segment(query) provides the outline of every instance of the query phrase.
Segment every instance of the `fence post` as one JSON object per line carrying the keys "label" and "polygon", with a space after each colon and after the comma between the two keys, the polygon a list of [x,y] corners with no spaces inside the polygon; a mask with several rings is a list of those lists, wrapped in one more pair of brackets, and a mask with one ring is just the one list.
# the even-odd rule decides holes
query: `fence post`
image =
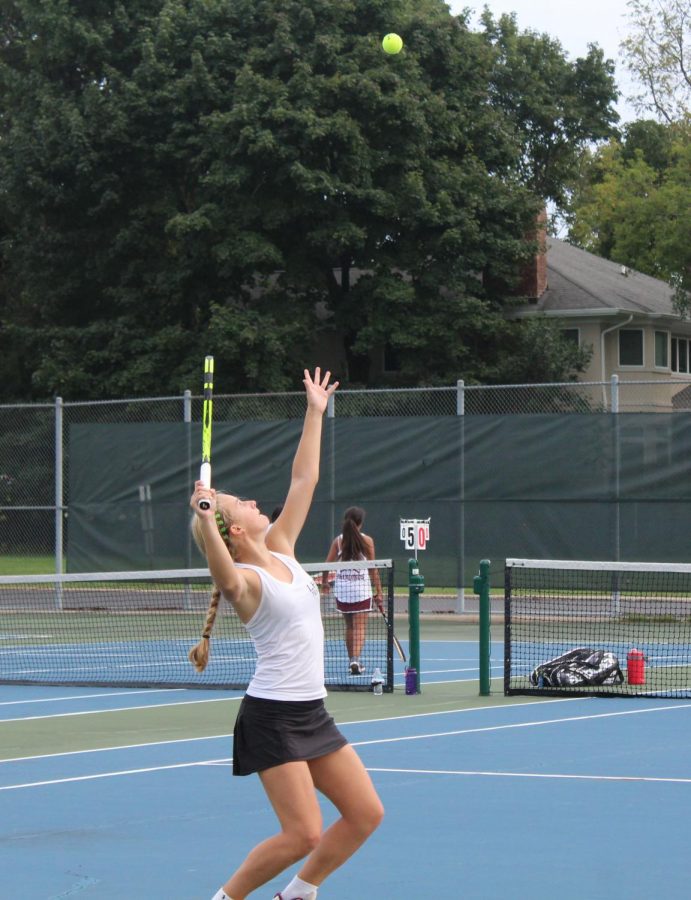
{"label": "fence post", "polygon": [[[55,468],[55,503],[54,538],[55,574],[60,576],[63,572],[64,526],[63,504],[64,500],[63,465],[63,399],[59,396],[55,396],[55,432],[54,436],[55,446],[54,462]],[[62,609],[62,584],[60,580],[56,580],[56,595],[55,600],[56,608]]]}
{"label": "fence post", "polygon": [[611,375],[610,381],[611,387],[610,403],[611,413],[619,413],[619,377],[616,373]]}
{"label": "fence post", "polygon": [[455,613],[465,613],[465,593],[464,589],[465,573],[465,514],[464,505],[465,463],[465,384],[463,379],[458,379],[456,387],[456,414],[459,419],[459,477],[460,481],[459,490],[459,536],[457,582],[457,595],[455,607]]}
{"label": "fence post", "polygon": [[327,401],[327,429],[329,445],[329,453],[330,457],[329,466],[329,494],[330,516],[330,526],[329,535],[336,533],[336,512],[335,489],[336,480],[335,457],[335,403],[334,394],[331,394]]}
{"label": "fence post", "polygon": [[[193,483],[192,466],[191,428],[192,418],[192,395],[190,389],[185,389],[183,396],[183,421],[185,425],[186,439],[187,469],[187,489],[190,490]],[[187,528],[186,563],[187,568],[192,568],[192,544],[191,529]],[[191,609],[191,594],[189,581],[185,581],[183,607],[186,611]]]}

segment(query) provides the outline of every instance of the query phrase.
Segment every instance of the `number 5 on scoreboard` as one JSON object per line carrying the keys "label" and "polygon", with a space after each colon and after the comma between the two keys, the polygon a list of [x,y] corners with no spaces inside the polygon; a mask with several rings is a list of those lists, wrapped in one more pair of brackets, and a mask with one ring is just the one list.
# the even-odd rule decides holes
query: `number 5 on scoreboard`
{"label": "number 5 on scoreboard", "polygon": [[[202,428],[202,460],[200,470],[200,480],[208,489],[211,485],[211,443],[212,425],[214,356],[206,356],[204,367],[204,382]],[[207,510],[212,506],[208,499],[201,499],[198,504],[200,509]]]}
{"label": "number 5 on scoreboard", "polygon": [[415,524],[409,522],[407,523],[402,523],[401,528],[401,539],[404,543],[405,549],[412,550],[416,549],[416,545],[415,541],[416,535],[416,528]]}

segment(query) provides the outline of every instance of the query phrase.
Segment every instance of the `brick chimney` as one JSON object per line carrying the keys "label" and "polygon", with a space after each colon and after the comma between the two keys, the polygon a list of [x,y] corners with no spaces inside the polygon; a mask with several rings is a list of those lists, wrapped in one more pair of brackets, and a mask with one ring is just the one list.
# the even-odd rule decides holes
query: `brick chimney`
{"label": "brick chimney", "polygon": [[547,288],[546,228],[547,224],[547,214],[544,208],[537,216],[535,228],[526,234],[526,239],[530,241],[537,241],[538,251],[535,257],[524,267],[518,288],[515,293],[520,297],[524,297],[532,302],[537,302]]}

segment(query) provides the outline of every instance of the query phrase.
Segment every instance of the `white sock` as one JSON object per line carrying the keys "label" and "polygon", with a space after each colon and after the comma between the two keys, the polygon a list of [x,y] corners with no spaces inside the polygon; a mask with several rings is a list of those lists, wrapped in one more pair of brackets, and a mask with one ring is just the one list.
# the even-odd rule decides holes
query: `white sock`
{"label": "white sock", "polygon": [[223,887],[213,896],[212,900],[232,900],[232,898],[224,892]]}
{"label": "white sock", "polygon": [[297,876],[295,876],[285,889],[281,893],[282,900],[317,900],[317,896],[318,886],[304,881]]}

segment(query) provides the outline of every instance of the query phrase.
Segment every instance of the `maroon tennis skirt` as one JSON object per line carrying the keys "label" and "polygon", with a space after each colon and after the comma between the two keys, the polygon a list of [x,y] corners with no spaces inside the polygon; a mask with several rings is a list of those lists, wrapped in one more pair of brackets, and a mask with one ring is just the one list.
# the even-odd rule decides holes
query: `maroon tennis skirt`
{"label": "maroon tennis skirt", "polygon": [[368,612],[372,611],[372,597],[360,601],[348,602],[342,601],[337,599],[336,602],[337,609],[343,613],[348,614],[359,612]]}
{"label": "maroon tennis skirt", "polygon": [[332,752],[348,743],[327,711],[322,699],[306,701],[280,701],[258,698],[246,694],[240,705],[234,729],[233,760],[233,775],[247,775],[291,761],[315,759]]}

